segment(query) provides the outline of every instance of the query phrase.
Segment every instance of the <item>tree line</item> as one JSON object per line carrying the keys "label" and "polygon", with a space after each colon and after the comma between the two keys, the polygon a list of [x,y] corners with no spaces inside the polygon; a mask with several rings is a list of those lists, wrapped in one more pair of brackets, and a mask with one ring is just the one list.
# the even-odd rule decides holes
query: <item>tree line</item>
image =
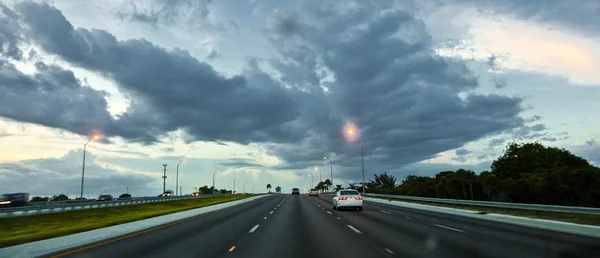
{"label": "tree line", "polygon": [[[538,142],[528,143],[513,143],[508,144],[504,151],[503,155],[494,160],[489,171],[484,171],[478,174],[471,170],[461,169],[454,171],[442,171],[432,177],[411,175],[407,176],[398,184],[396,178],[386,172],[374,175],[373,179],[365,183],[366,191],[370,193],[393,194],[426,197],[505,202],[556,205],[600,207],[600,168],[593,166],[586,160],[573,154],[566,150],[553,147],[547,147]],[[362,189],[362,184],[350,184],[350,188],[357,189]],[[341,185],[337,185],[335,190],[341,189]]]}

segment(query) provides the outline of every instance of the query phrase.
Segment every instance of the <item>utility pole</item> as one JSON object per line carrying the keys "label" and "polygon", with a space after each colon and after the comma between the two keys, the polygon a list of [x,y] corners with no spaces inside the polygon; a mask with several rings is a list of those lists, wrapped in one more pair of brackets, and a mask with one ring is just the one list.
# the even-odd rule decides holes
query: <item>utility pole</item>
{"label": "utility pole", "polygon": [[180,186],[179,193],[181,196],[182,194],[182,186]]}
{"label": "utility pole", "polygon": [[127,185],[127,194],[129,194],[129,187]]}
{"label": "utility pole", "polygon": [[163,177],[163,194],[166,190],[165,188],[166,186],[166,180],[167,176],[166,175],[166,170],[167,164],[163,164],[164,169],[163,172],[164,172]]}

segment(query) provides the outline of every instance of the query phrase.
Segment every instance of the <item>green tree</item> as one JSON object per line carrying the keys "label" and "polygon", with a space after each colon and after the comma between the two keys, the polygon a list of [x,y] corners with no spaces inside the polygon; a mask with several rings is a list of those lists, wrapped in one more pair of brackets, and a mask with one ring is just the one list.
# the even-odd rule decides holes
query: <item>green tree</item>
{"label": "green tree", "polygon": [[349,183],[349,188],[357,190],[355,189],[358,189],[358,185],[357,187],[356,183]]}
{"label": "green tree", "polygon": [[374,180],[370,180],[370,185],[367,185],[371,188],[377,188],[384,189],[395,188],[396,186],[396,178],[392,175],[387,174],[387,172],[385,172],[379,175],[375,174],[374,176]]}
{"label": "green tree", "polygon": [[33,197],[30,201],[31,202],[44,202],[49,200],[49,197],[44,197],[37,196]]}
{"label": "green tree", "polygon": [[275,189],[277,193],[281,193],[281,187],[279,186],[278,185]]}
{"label": "green tree", "polygon": [[508,144],[502,156],[492,162],[491,168],[493,174],[503,179],[506,178],[520,179],[523,173],[532,173],[542,169],[553,169],[559,167],[577,167],[590,166],[587,161],[570,153],[569,151],[552,147],[544,147],[540,142],[528,143],[513,143]]}
{"label": "green tree", "polygon": [[342,185],[341,184],[337,184],[335,187],[335,190],[336,192],[342,189]]}
{"label": "green tree", "polygon": [[326,179],[324,183],[326,191],[328,191],[332,185],[332,183],[330,179]]}
{"label": "green tree", "polygon": [[64,194],[59,194],[61,195],[56,195],[52,197],[51,196],[51,201],[64,201],[69,200],[68,196],[67,196]]}
{"label": "green tree", "polygon": [[267,184],[266,189],[267,187],[267,189],[270,194],[270,189],[272,188],[271,184]]}

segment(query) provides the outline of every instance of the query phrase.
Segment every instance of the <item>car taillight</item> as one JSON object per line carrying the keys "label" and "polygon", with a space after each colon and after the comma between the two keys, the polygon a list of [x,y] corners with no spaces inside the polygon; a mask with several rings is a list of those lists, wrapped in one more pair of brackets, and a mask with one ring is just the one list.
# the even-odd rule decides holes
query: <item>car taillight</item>
{"label": "car taillight", "polygon": [[359,196],[360,197],[355,197],[356,200],[362,200],[363,198]]}
{"label": "car taillight", "polygon": [[347,200],[347,197],[339,197],[340,200]]}

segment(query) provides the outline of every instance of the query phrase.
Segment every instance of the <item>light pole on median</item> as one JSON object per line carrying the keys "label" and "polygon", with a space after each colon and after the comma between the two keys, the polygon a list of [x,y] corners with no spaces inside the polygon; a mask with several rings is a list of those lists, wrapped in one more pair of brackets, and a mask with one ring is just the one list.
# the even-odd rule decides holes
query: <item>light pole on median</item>
{"label": "light pole on median", "polygon": [[[319,171],[319,182],[323,188],[324,184],[322,180],[322,171],[317,167],[314,168],[316,169],[314,170]],[[323,189],[320,189],[322,193],[323,193]]]}
{"label": "light pole on median", "polygon": [[330,174],[331,180],[331,185],[334,186],[335,186],[333,182],[332,164],[331,158],[330,160],[326,155],[324,158],[324,160],[328,160],[330,163],[330,170],[331,176]]}
{"label": "light pole on median", "polygon": [[218,172],[217,170],[214,174],[213,172],[213,196],[215,193],[215,176]]}
{"label": "light pole on median", "polygon": [[245,182],[244,187],[243,193],[246,194],[245,187],[246,189],[247,182]]}
{"label": "light pole on median", "polygon": [[178,196],[178,193],[180,194],[182,193],[179,192],[178,191],[179,188],[178,187],[178,169],[180,164],[185,162],[186,161],[182,160],[177,164],[176,171],[176,196]]}
{"label": "light pole on median", "polygon": [[98,135],[92,135],[84,145],[83,152],[83,158],[82,171],[81,188],[80,199],[84,198],[83,197],[84,179],[85,165],[86,149],[87,145],[92,139],[97,140],[100,138]]}
{"label": "light pole on median", "polygon": [[364,143],[362,135],[360,135],[357,131],[350,129],[352,130],[348,130],[348,133],[351,134],[355,134],[360,137],[361,145],[361,152],[362,170],[362,181],[363,195],[365,192],[365,188],[364,169]]}
{"label": "light pole on median", "polygon": [[236,193],[235,192],[235,184],[236,178],[240,177],[239,176],[235,176],[237,177],[234,177],[233,182],[233,189],[232,194]]}

